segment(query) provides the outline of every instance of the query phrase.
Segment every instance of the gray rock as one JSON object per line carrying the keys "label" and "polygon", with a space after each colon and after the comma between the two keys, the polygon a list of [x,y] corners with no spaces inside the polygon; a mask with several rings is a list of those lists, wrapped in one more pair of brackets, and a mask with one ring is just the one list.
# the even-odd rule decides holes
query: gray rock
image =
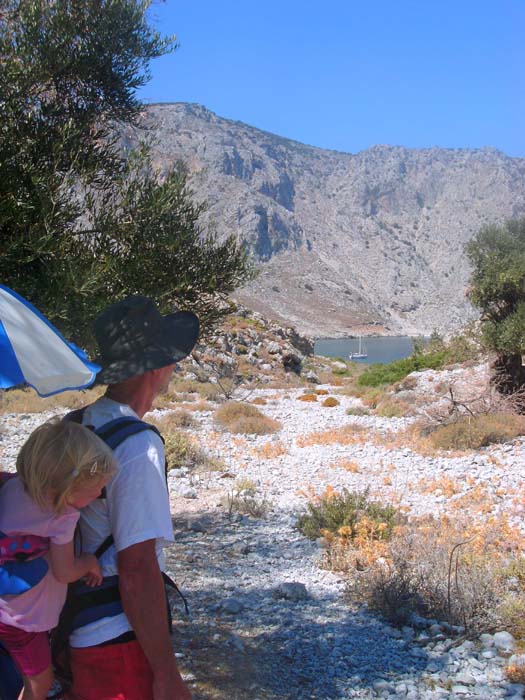
{"label": "gray rock", "polygon": [[494,634],[494,644],[496,648],[500,651],[512,651],[515,646],[515,640],[511,633],[505,631],[501,631]]}
{"label": "gray rock", "polygon": [[198,493],[196,489],[186,484],[181,484],[177,491],[178,495],[184,498],[191,499],[195,499],[198,497]]}
{"label": "gray rock", "polygon": [[299,601],[308,599],[309,595],[305,585],[298,582],[285,582],[280,584],[273,592],[273,596],[276,598],[280,598],[295,601]]}
{"label": "gray rock", "polygon": [[221,609],[225,612],[229,614],[236,614],[240,612],[243,608],[242,604],[237,598],[231,598],[226,600],[222,601],[221,605]]}

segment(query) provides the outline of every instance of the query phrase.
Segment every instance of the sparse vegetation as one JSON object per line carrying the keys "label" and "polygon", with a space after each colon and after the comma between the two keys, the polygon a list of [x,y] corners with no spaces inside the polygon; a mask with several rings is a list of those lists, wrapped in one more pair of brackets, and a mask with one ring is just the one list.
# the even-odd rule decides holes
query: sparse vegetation
{"label": "sparse vegetation", "polygon": [[184,467],[194,468],[207,466],[212,462],[205,453],[192,438],[182,431],[173,430],[164,431],[163,436],[165,443],[165,451],[168,470]]}
{"label": "sparse vegetation", "polygon": [[366,441],[369,437],[367,429],[363,426],[355,424],[349,424],[338,428],[330,429],[323,431],[316,431],[297,438],[296,442],[299,447],[307,447],[312,445],[327,444],[340,444],[344,445],[357,443]]}
{"label": "sparse vegetation", "polygon": [[327,397],[322,403],[323,406],[328,407],[334,407],[339,406],[339,402],[336,398],[332,397]]}
{"label": "sparse vegetation", "polygon": [[105,392],[105,387],[99,386],[88,390],[64,392],[47,398],[40,398],[33,389],[16,389],[0,391],[0,413],[40,413],[48,411],[53,411],[61,407],[72,410],[93,402],[101,396]]}
{"label": "sparse vegetation", "polygon": [[376,408],[376,414],[382,417],[390,418],[393,417],[402,417],[410,414],[412,409],[410,405],[407,403],[398,399],[392,398],[385,398],[380,401]]}
{"label": "sparse vegetation", "polygon": [[267,514],[271,506],[270,502],[263,496],[258,494],[256,485],[250,480],[239,480],[234,485],[233,489],[228,493],[226,501],[227,506],[230,517],[234,512],[244,515],[249,515],[255,518],[264,518]]}
{"label": "sparse vegetation", "polygon": [[338,537],[351,540],[358,536],[360,527],[365,521],[373,524],[374,539],[387,540],[391,536],[398,512],[390,505],[384,506],[376,501],[370,499],[368,491],[360,492],[351,492],[346,489],[339,493],[329,487],[317,500],[308,504],[308,512],[299,518],[298,525],[299,530],[308,538],[315,539],[324,536],[329,538]]}
{"label": "sparse vegetation", "polygon": [[274,459],[281,456],[285,455],[288,451],[286,447],[279,441],[270,441],[255,449],[255,453],[257,457],[264,459]]}
{"label": "sparse vegetation", "polygon": [[395,623],[404,624],[413,612],[464,627],[472,635],[485,631],[493,631],[502,627],[519,632],[517,625],[523,626],[515,615],[525,604],[525,600],[512,593],[504,567],[505,559],[513,558],[504,548],[504,540],[508,539],[508,523],[492,521],[484,526],[455,519],[425,517],[399,529],[391,540],[385,557],[371,566],[359,579],[360,590],[366,590],[370,606]]}
{"label": "sparse vegetation", "polygon": [[231,401],[221,405],[215,412],[215,420],[219,425],[233,433],[266,434],[277,432],[280,428],[280,424],[276,421],[266,416],[255,406],[251,404],[240,402]]}
{"label": "sparse vegetation", "polygon": [[317,400],[317,395],[313,393],[307,393],[300,395],[297,399],[304,402],[316,402]]}
{"label": "sparse vegetation", "polygon": [[508,413],[504,414],[468,416],[459,416],[455,422],[437,427],[429,433],[429,438],[434,446],[438,449],[449,450],[479,449],[490,444],[505,442],[525,433],[525,417]]}

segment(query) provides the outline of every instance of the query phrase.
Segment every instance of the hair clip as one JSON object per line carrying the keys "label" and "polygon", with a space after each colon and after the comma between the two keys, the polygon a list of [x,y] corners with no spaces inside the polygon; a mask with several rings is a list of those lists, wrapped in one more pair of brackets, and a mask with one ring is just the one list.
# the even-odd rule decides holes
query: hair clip
{"label": "hair clip", "polygon": [[91,475],[93,475],[97,473],[98,467],[98,463],[96,460],[91,467],[90,472]]}
{"label": "hair clip", "polygon": [[80,474],[80,470],[79,469],[75,467],[72,471],[71,473],[71,477],[74,478],[75,478]]}

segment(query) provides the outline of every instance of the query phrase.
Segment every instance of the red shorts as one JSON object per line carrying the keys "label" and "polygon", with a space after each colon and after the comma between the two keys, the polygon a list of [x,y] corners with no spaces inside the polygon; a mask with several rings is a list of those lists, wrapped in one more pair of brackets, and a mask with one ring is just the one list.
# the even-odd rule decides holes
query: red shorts
{"label": "red shorts", "polygon": [[51,665],[51,657],[49,639],[47,632],[29,632],[10,626],[0,623],[0,640],[23,675],[29,677],[35,676],[41,673]]}
{"label": "red shorts", "polygon": [[136,640],[130,642],[83,648],[71,648],[71,668],[73,675],[73,686],[68,696],[68,700],[153,700],[152,686],[153,680],[151,669],[139,644]]}

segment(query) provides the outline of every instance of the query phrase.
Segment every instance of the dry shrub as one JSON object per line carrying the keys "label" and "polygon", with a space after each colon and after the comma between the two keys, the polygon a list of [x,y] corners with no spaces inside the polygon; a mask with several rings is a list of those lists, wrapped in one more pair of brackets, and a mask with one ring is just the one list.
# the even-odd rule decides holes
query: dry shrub
{"label": "dry shrub", "polygon": [[250,402],[254,405],[266,405],[267,403],[267,401],[262,397],[256,397]]}
{"label": "dry shrub", "polygon": [[388,547],[388,554],[374,565],[361,577],[360,584],[371,607],[396,623],[406,622],[414,612],[429,617],[464,626],[470,635],[501,628],[500,602],[507,597],[509,577],[503,573],[506,560],[512,557],[506,549],[509,525],[506,519],[492,520],[482,524],[457,519],[425,517],[397,530]]}
{"label": "dry shrub", "polygon": [[288,453],[288,451],[282,443],[278,441],[269,441],[254,450],[255,455],[260,458],[265,459],[274,459],[278,457],[282,456]]}
{"label": "dry shrub", "polygon": [[308,394],[303,394],[298,397],[298,400],[306,402],[313,402],[317,401],[317,396],[316,394],[306,393]]}
{"label": "dry shrub", "polygon": [[328,397],[323,401],[322,405],[325,407],[335,407],[340,405],[338,400],[333,397]]}
{"label": "dry shrub", "polygon": [[329,391],[325,389],[316,389],[315,392],[318,396],[325,396],[329,394]]}
{"label": "dry shrub", "polygon": [[48,411],[53,411],[59,407],[67,408],[72,410],[84,406],[93,402],[102,396],[105,391],[105,387],[101,386],[86,390],[67,391],[50,397],[44,398],[39,397],[33,389],[14,389],[0,392],[0,413],[40,413]]}
{"label": "dry shrub", "polygon": [[525,434],[525,416],[510,414],[497,414],[493,415],[461,416],[455,422],[437,427],[429,433],[430,440],[437,449],[452,450],[478,449],[491,444],[505,442]]}
{"label": "dry shrub", "polygon": [[174,379],[170,384],[166,396],[166,400],[176,401],[180,401],[180,395],[182,394],[185,400],[188,400],[187,394],[196,394],[205,399],[211,401],[216,401],[225,395],[225,391],[228,392],[232,387],[232,382],[228,379],[221,379],[222,388],[219,384],[208,382],[202,382],[195,380]]}
{"label": "dry shrub", "polygon": [[328,546],[325,555],[325,565],[332,570],[347,570],[351,567],[361,569],[385,553],[386,544],[392,535],[399,515],[395,508],[370,499],[368,490],[361,492],[351,492],[345,489],[337,493],[332,487],[328,487],[323,494],[308,504],[308,511],[298,519],[298,528],[303,534],[311,539],[323,537]]}
{"label": "dry shrub", "polygon": [[163,436],[165,443],[165,451],[168,470],[184,467],[214,470],[219,468],[218,461],[211,458],[206,453],[196,442],[192,437],[179,430],[169,430],[164,432]]}
{"label": "dry shrub", "polygon": [[158,427],[161,433],[164,431],[170,431],[179,428],[195,427],[197,423],[194,417],[187,410],[176,410],[164,414],[160,417],[152,419],[150,422]]}
{"label": "dry shrub", "polygon": [[497,608],[497,612],[498,616],[501,621],[501,627],[512,634],[517,639],[525,639],[525,593],[522,591],[508,594]]}
{"label": "dry shrub", "polygon": [[370,415],[370,413],[369,409],[363,406],[357,405],[349,407],[346,410],[346,414],[349,415],[362,416],[366,416]]}
{"label": "dry shrub", "polygon": [[424,494],[430,494],[439,491],[448,498],[461,492],[463,487],[456,480],[446,476],[443,476],[429,481],[425,479],[421,479],[418,484],[419,490]]}
{"label": "dry shrub", "polygon": [[198,412],[207,412],[212,411],[214,407],[209,402],[203,401],[198,401],[189,405],[182,405],[181,408],[186,410]]}
{"label": "dry shrub", "polygon": [[245,515],[249,515],[255,518],[264,518],[272,506],[264,495],[258,495],[256,485],[249,480],[240,480],[235,483],[233,489],[227,494],[226,501],[228,512],[230,516],[235,512]]}
{"label": "dry shrub", "polygon": [[215,413],[215,421],[224,428],[233,433],[268,434],[278,431],[281,427],[280,423],[264,415],[256,406],[246,403],[231,401],[220,406]]}
{"label": "dry shrub", "polygon": [[350,424],[338,428],[314,432],[303,436],[299,436],[296,440],[296,444],[300,447],[306,447],[316,445],[339,444],[346,445],[364,442],[369,438],[368,431],[364,426]]}
{"label": "dry shrub", "polygon": [[330,468],[340,468],[345,470],[351,473],[360,473],[361,470],[359,466],[356,462],[346,459],[341,459],[330,464]]}
{"label": "dry shrub", "polygon": [[396,385],[395,390],[398,391],[409,391],[414,389],[418,386],[418,381],[416,377],[412,375],[408,375]]}
{"label": "dry shrub", "polygon": [[517,663],[513,664],[509,664],[506,669],[506,675],[509,681],[516,684],[525,685],[525,663]]}
{"label": "dry shrub", "polygon": [[377,408],[378,404],[385,398],[386,394],[384,390],[380,388],[373,388],[364,391],[360,397],[364,405],[368,407],[373,409]]}
{"label": "dry shrub", "polygon": [[397,417],[403,417],[408,415],[412,412],[411,406],[407,403],[398,399],[388,397],[381,400],[376,407],[376,414],[380,416],[388,418]]}

